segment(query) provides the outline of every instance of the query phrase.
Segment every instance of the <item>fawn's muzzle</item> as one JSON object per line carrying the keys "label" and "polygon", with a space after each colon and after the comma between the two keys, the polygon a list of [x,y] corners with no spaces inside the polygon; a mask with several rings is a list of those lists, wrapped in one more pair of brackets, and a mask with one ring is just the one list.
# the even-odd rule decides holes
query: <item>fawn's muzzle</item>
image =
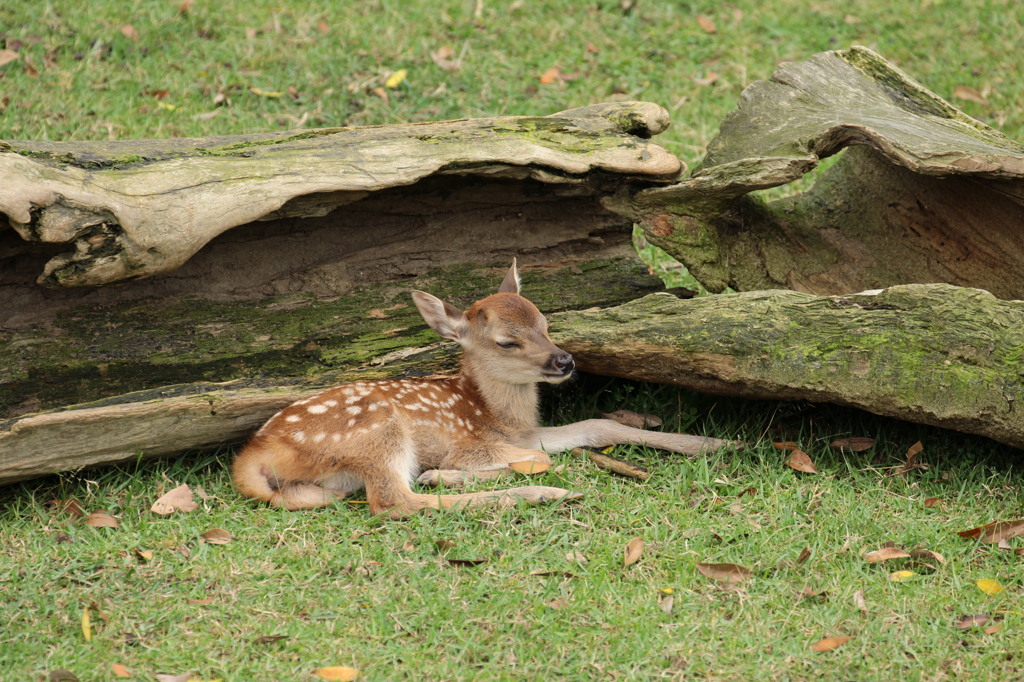
{"label": "fawn's muzzle", "polygon": [[572,373],[575,368],[575,364],[571,354],[564,351],[560,351],[550,356],[545,366],[545,374],[563,377],[567,376]]}

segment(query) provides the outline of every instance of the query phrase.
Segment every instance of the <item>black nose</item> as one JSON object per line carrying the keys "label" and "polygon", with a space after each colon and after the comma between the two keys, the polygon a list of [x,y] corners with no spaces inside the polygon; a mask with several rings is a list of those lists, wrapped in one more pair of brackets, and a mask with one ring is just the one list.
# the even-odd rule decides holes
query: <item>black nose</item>
{"label": "black nose", "polygon": [[553,356],[553,363],[556,370],[564,374],[567,374],[573,371],[575,366],[573,358],[569,353],[562,351],[561,354]]}

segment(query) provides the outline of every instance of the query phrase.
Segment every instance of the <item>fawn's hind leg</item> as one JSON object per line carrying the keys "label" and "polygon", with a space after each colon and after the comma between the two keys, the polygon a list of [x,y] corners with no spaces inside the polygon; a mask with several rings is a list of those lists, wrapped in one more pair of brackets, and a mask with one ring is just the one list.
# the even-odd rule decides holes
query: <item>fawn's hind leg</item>
{"label": "fawn's hind leg", "polygon": [[[514,472],[508,465],[515,462],[536,462],[543,465],[550,465],[551,460],[548,454],[542,450],[526,449],[501,443],[490,451],[492,463],[461,468],[440,468],[423,472],[416,481],[421,485],[436,487],[442,485],[460,487],[470,482],[496,479],[506,477]],[[451,460],[441,463],[451,465]]]}

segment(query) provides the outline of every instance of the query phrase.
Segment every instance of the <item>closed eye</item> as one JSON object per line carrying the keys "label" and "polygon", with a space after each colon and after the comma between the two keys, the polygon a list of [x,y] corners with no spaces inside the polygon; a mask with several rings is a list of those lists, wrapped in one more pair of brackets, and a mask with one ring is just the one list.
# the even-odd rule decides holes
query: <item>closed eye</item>
{"label": "closed eye", "polygon": [[517,342],[513,341],[498,341],[497,344],[500,348],[508,350],[513,349],[519,348],[521,344]]}

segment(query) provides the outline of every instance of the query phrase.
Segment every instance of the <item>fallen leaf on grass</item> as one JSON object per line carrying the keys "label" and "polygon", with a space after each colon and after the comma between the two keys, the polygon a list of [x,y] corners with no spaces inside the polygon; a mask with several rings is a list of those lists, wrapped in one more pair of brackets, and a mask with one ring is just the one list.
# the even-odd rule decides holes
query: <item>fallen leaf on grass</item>
{"label": "fallen leaf on grass", "polygon": [[659,595],[658,603],[659,609],[666,613],[671,613],[674,606],[674,596],[670,594],[665,595]]}
{"label": "fallen leaf on grass", "polygon": [[386,88],[392,89],[396,88],[406,79],[408,72],[406,69],[399,69],[392,73],[386,80],[384,84]]}
{"label": "fallen leaf on grass", "polygon": [[924,504],[925,508],[932,508],[941,505],[941,500],[936,497],[929,497],[924,500]]}
{"label": "fallen leaf on grass", "polygon": [[588,563],[587,557],[582,553],[576,550],[570,552],[566,555],[566,559],[569,561],[578,563],[584,565]]}
{"label": "fallen leaf on grass", "polygon": [[627,567],[637,562],[643,553],[644,543],[643,538],[635,537],[628,542],[624,551],[624,567]]}
{"label": "fallen leaf on grass", "polygon": [[547,85],[552,84],[559,79],[561,72],[559,67],[551,67],[542,74],[539,78],[541,83]]}
{"label": "fallen leaf on grass", "polygon": [[151,561],[153,557],[153,550],[134,549],[134,555],[139,559],[145,561]]}
{"label": "fallen leaf on grass", "polygon": [[910,558],[912,555],[901,549],[894,547],[884,547],[864,554],[863,558],[870,563],[876,563],[893,559]]}
{"label": "fallen leaf on grass", "polygon": [[799,445],[795,442],[791,441],[785,441],[781,442],[773,442],[773,446],[777,449],[785,451],[791,451],[799,449]]}
{"label": "fallen leaf on grass", "polygon": [[953,91],[953,96],[958,99],[975,102],[981,104],[986,104],[988,101],[986,97],[977,89],[966,85],[956,85]]}
{"label": "fallen leaf on grass", "polygon": [[861,611],[868,614],[868,609],[866,603],[864,590],[856,590],[853,595],[853,602],[856,607]]}
{"label": "fallen leaf on grass", "polygon": [[915,572],[907,570],[902,570],[900,571],[896,571],[889,575],[888,580],[892,582],[906,582],[917,575]]}
{"label": "fallen leaf on grass", "polygon": [[61,500],[54,500],[50,503],[55,509],[56,513],[61,514],[65,514],[76,520],[86,515],[84,510],[79,502],[76,498],[69,498]]}
{"label": "fallen leaf on grass", "polygon": [[811,551],[805,547],[800,553],[797,559],[797,565],[801,565],[809,559],[811,555]]}
{"label": "fallen leaf on grass", "polygon": [[811,650],[817,652],[829,652],[839,647],[851,639],[851,636],[841,636],[839,637],[830,637],[824,638],[814,643],[810,646]]}
{"label": "fallen leaf on grass", "polygon": [[915,549],[910,551],[910,556],[915,559],[935,561],[940,564],[945,564],[946,562],[945,558],[940,554],[931,550],[925,549]]}
{"label": "fallen leaf on grass", "polygon": [[849,437],[837,439],[831,442],[829,447],[833,449],[844,450],[852,452],[859,452],[872,448],[875,442],[874,439],[866,437]]}
{"label": "fallen leaf on grass", "polygon": [[618,423],[640,429],[645,429],[656,428],[662,426],[663,422],[659,417],[650,414],[640,413],[630,410],[621,409],[608,413],[600,413],[603,418],[618,422]]}
{"label": "fallen leaf on grass", "polygon": [[550,469],[550,464],[534,460],[522,460],[524,461],[513,462],[508,465],[515,472],[527,475],[538,474]]}
{"label": "fallen leaf on grass", "polygon": [[138,32],[133,25],[129,24],[125,24],[120,27],[120,32],[127,38],[136,42],[140,37]]}
{"label": "fallen leaf on grass", "polygon": [[120,524],[116,519],[106,512],[100,511],[91,514],[85,518],[85,523],[92,527],[101,527],[118,528]]}
{"label": "fallen leaf on grass", "polygon": [[196,598],[187,598],[187,603],[191,605],[196,605],[203,606],[212,604],[215,601],[211,598],[198,599]]}
{"label": "fallen leaf on grass", "polygon": [[817,474],[818,472],[807,454],[800,449],[794,449],[786,462],[788,466],[795,470],[811,474]]}
{"label": "fallen leaf on grass", "polygon": [[461,69],[461,59],[455,59],[455,50],[450,46],[445,45],[430,53],[432,61],[441,69],[451,72]]}
{"label": "fallen leaf on grass", "polygon": [[133,676],[129,669],[122,664],[118,663],[111,664],[111,673],[116,677],[131,677]]}
{"label": "fallen leaf on grass", "polygon": [[8,49],[0,50],[0,66],[3,66],[11,62],[18,60],[20,56],[16,51]]}
{"label": "fallen leaf on grass", "polygon": [[703,15],[699,15],[696,20],[699,27],[707,34],[713,34],[717,33],[717,28],[713,20],[708,17]]}
{"label": "fallen leaf on grass", "polygon": [[979,589],[987,595],[992,596],[996,595],[1004,591],[1004,588],[997,580],[984,578],[976,581],[976,584]]}
{"label": "fallen leaf on grass", "polygon": [[711,579],[722,582],[737,584],[745,581],[751,577],[752,573],[749,569],[739,565],[730,563],[704,563],[698,562],[696,565],[697,570],[705,576]]}
{"label": "fallen leaf on grass", "polygon": [[987,624],[991,620],[991,616],[987,614],[963,615],[957,623],[958,629],[964,630],[976,627],[981,627]]}
{"label": "fallen leaf on grass", "polygon": [[90,611],[89,606],[85,606],[83,612],[81,619],[81,631],[86,642],[91,642],[92,638],[92,631]]}
{"label": "fallen leaf on grass", "polygon": [[359,677],[359,671],[354,668],[346,666],[330,666],[314,670],[313,674],[325,680],[336,682],[351,682],[355,680]]}
{"label": "fallen leaf on grass", "polygon": [[221,528],[213,528],[200,535],[208,544],[221,545],[227,544],[236,539],[227,531]]}
{"label": "fallen leaf on grass", "polygon": [[253,86],[252,85],[249,89],[250,92],[258,96],[270,98],[280,98],[286,93],[282,91],[270,91],[266,90]]}
{"label": "fallen leaf on grass", "polygon": [[183,484],[162,495],[151,507],[152,512],[162,515],[169,515],[176,511],[189,512],[198,509],[198,504],[194,501],[192,492],[187,484]]}
{"label": "fallen leaf on grass", "polygon": [[49,682],[79,682],[79,678],[72,672],[66,669],[56,669],[49,671],[47,677]]}
{"label": "fallen leaf on grass", "polygon": [[1000,543],[1012,537],[1024,534],[1024,520],[1013,520],[1015,521],[995,522],[979,527],[964,531],[959,532],[958,535],[965,538],[977,538],[985,542],[996,544]]}

